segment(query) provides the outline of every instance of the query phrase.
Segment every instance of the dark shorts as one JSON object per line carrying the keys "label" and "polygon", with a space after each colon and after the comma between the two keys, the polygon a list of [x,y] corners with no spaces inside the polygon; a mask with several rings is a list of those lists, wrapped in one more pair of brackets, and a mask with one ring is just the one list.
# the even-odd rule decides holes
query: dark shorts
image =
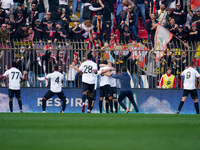
{"label": "dark shorts", "polygon": [[106,85],[101,87],[100,88],[100,97],[108,97],[112,96],[112,91],[110,85]]}
{"label": "dark shorts", "polygon": [[45,94],[44,98],[47,100],[54,96],[56,94],[57,94],[57,95],[61,100],[65,100],[66,98],[62,90],[60,93],[56,93],[55,93],[50,90]]}
{"label": "dark shorts", "polygon": [[96,100],[96,90],[94,90],[93,95],[93,100]]}
{"label": "dark shorts", "polygon": [[117,99],[117,88],[115,87],[111,87],[112,93],[112,95],[113,99]]}
{"label": "dark shorts", "polygon": [[83,82],[83,92],[88,91],[91,93],[94,91],[95,84],[88,84]]}
{"label": "dark shorts", "polygon": [[21,96],[21,94],[20,90],[15,90],[9,89],[9,98],[13,98],[15,93],[15,96],[18,100]]}
{"label": "dark shorts", "polygon": [[187,97],[190,93],[191,98],[194,99],[198,99],[198,97],[197,90],[195,89],[193,90],[184,90],[183,93],[183,97]]}

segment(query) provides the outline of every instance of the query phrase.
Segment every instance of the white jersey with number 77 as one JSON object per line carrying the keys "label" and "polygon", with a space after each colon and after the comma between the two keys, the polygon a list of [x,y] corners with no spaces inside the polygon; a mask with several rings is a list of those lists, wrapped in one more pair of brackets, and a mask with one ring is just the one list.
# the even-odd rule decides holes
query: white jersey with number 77
{"label": "white jersey with number 77", "polygon": [[188,90],[192,90],[196,89],[195,84],[195,80],[196,78],[200,78],[200,73],[199,75],[198,71],[191,67],[187,68],[189,69],[184,70],[181,74],[181,76],[184,76],[184,89]]}

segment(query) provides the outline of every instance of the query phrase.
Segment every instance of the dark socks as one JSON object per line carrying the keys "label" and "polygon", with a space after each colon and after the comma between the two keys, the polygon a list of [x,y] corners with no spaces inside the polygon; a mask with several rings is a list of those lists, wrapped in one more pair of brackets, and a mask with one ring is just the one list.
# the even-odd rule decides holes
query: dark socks
{"label": "dark socks", "polygon": [[88,108],[91,112],[92,99],[90,96],[88,99]]}
{"label": "dark socks", "polygon": [[45,111],[46,109],[46,100],[42,99],[42,110]]}
{"label": "dark socks", "polygon": [[178,110],[180,112],[183,106],[184,102],[182,100],[179,105]]}
{"label": "dark socks", "polygon": [[101,114],[102,112],[102,101],[99,101],[99,110]]}
{"label": "dark socks", "polygon": [[22,104],[21,100],[18,100],[18,104],[21,111],[22,109]]}
{"label": "dark socks", "polygon": [[106,113],[109,113],[109,101],[106,101]]}
{"label": "dark socks", "polygon": [[118,102],[114,102],[115,112],[116,113],[118,113]]}
{"label": "dark socks", "polygon": [[110,108],[111,113],[113,113],[113,100],[109,100]]}
{"label": "dark socks", "polygon": [[87,97],[88,96],[83,94],[82,97],[82,103],[85,103]]}
{"label": "dark socks", "polygon": [[13,101],[9,101],[10,112],[13,112]]}
{"label": "dark socks", "polygon": [[195,104],[194,102],[195,110],[196,108],[196,113],[199,114],[199,103],[197,101]]}
{"label": "dark socks", "polygon": [[66,100],[63,100],[62,106],[62,110],[64,113],[66,106]]}

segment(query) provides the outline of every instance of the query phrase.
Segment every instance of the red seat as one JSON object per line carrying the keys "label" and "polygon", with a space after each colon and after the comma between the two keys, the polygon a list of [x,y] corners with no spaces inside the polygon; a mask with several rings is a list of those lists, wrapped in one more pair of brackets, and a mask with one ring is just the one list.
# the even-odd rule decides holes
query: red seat
{"label": "red seat", "polygon": [[148,33],[146,29],[139,29],[138,36],[139,38],[143,39],[147,39],[148,35]]}

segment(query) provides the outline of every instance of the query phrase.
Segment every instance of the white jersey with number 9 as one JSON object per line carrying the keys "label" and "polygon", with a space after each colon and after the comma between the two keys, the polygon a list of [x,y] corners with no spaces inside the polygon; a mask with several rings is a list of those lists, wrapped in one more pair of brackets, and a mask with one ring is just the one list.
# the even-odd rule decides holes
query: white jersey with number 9
{"label": "white jersey with number 9", "polygon": [[187,68],[189,69],[184,70],[181,74],[181,76],[184,76],[184,89],[189,90],[191,90],[196,89],[195,84],[195,79],[200,77],[200,73],[199,75],[198,71],[191,67]]}

